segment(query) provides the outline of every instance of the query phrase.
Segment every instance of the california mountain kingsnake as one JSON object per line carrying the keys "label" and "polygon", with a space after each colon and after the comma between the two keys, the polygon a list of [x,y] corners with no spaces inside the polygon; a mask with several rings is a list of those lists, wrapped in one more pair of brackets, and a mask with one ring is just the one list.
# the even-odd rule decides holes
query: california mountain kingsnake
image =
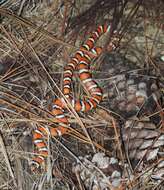
{"label": "california mountain kingsnake", "polygon": [[[92,78],[92,76],[89,70],[91,61],[93,58],[98,56],[101,52],[101,48],[95,46],[98,39],[99,41],[99,37],[105,33],[110,31],[111,25],[105,24],[98,27],[91,35],[87,40],[79,49],[67,64],[64,69],[63,88],[63,93],[66,99],[70,102],[74,109],[78,112],[87,112],[94,108],[99,104],[102,99],[102,90],[98,85]],[[64,114],[65,106],[64,102],[62,98],[59,99],[55,99],[53,103],[52,110],[52,114],[54,115],[55,119],[59,125],[55,128],[48,128],[40,126],[35,129],[33,133],[33,141],[38,151],[38,155],[33,159],[32,163],[32,169],[35,169],[41,167],[41,165],[45,163],[48,153],[47,145],[44,139],[49,135],[52,136],[58,136],[67,133],[67,128],[62,126],[63,123],[69,126],[68,117]],[[74,100],[71,94],[71,90],[72,78],[75,70],[78,70],[79,77],[85,87],[89,93],[91,97],[87,99],[78,99]],[[112,49],[116,48],[112,43]]]}

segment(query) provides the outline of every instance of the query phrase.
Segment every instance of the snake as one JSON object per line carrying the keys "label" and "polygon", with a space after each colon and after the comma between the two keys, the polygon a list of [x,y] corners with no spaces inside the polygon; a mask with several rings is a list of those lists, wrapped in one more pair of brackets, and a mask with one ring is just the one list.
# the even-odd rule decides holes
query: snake
{"label": "snake", "polygon": [[[99,56],[102,51],[102,47],[95,47],[96,43],[102,35],[111,31],[111,24],[107,23],[102,24],[104,25],[99,25],[91,34],[87,39],[85,43],[80,46],[80,47],[71,58],[64,68],[63,84],[63,88],[62,90],[64,97],[54,99],[52,103],[52,108],[51,112],[55,119],[55,123],[56,121],[58,125],[57,127],[37,126],[35,130],[34,128],[33,135],[33,142],[36,147],[38,153],[31,162],[32,171],[41,167],[45,164],[48,154],[48,149],[46,141],[47,136],[55,137],[63,135],[68,132],[68,128],[64,127],[63,124],[70,126],[68,118],[65,114],[66,107],[65,100],[69,101],[74,109],[77,113],[82,112],[87,112],[91,110],[96,108],[98,104],[102,101],[103,94],[102,90],[97,83],[92,77],[92,74],[90,70],[90,66],[94,58]],[[73,81],[73,76],[76,69],[78,72],[78,76],[84,87],[88,91],[91,96],[87,98],[77,99],[73,98],[71,86]],[[116,48],[112,43],[112,49]]]}

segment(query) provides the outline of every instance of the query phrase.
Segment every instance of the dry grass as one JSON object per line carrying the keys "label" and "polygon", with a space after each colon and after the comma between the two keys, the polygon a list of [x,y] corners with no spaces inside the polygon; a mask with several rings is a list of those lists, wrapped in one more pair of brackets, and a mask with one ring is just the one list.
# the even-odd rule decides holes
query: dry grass
{"label": "dry grass", "polygon": [[[97,79],[104,90],[104,100],[97,110],[86,115],[77,113],[68,104],[71,127],[69,128],[70,133],[60,138],[49,138],[48,143],[50,154],[48,161],[48,166],[47,173],[32,173],[29,168],[29,162],[33,155],[32,135],[32,131],[35,126],[44,126],[53,127],[57,126],[51,113],[52,100],[56,97],[64,96],[61,91],[63,69],[65,64],[70,58],[71,54],[77,50],[81,43],[85,40],[85,36],[104,20],[111,20],[113,23],[113,30],[117,29],[120,39],[119,44],[116,50],[112,55],[120,55],[122,60],[129,61],[128,70],[120,70],[129,74],[136,75],[137,83],[143,76],[148,81],[158,81],[159,87],[155,95],[161,98],[156,100],[157,104],[156,109],[147,111],[148,114],[144,114],[141,108],[135,115],[139,121],[143,117],[154,121],[159,132],[163,133],[164,113],[161,95],[163,88],[164,63],[161,61],[164,45],[162,29],[164,29],[163,14],[164,4],[162,0],[157,3],[155,0],[145,1],[124,1],[104,0],[85,1],[87,0],[67,1],[52,1],[26,0],[20,1],[14,0],[10,1],[6,0],[0,4],[0,121],[0,189],[5,190],[17,189],[22,190],[36,189],[40,190],[53,189],[84,189],[84,185],[81,181],[79,174],[72,173],[72,163],[80,162],[79,156],[84,156],[88,154],[93,154],[98,151],[104,152],[110,156],[117,156],[122,164],[123,171],[127,170],[129,176],[124,174],[123,180],[127,189],[151,190],[162,189],[162,184],[164,179],[157,181],[152,180],[150,172],[152,168],[156,167],[161,158],[155,160],[142,168],[141,172],[136,172],[133,168],[130,174],[129,169],[125,169],[127,161],[126,154],[120,139],[120,126],[124,127],[125,121],[130,119],[116,108],[110,107],[113,102],[109,102],[110,82],[118,76],[110,74],[111,67],[107,64],[102,66],[103,61],[99,60],[98,64],[93,64]],[[75,79],[76,83],[73,88],[75,96],[80,97],[83,93],[79,79]],[[104,61],[105,51],[101,58]],[[119,69],[116,65],[112,69]],[[120,92],[117,87],[118,95]]]}

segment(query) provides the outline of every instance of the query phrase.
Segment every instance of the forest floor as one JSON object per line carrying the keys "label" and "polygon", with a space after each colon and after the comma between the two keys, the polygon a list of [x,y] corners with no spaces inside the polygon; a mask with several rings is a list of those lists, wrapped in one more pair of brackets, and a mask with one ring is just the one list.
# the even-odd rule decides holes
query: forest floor
{"label": "forest floor", "polygon": [[[125,190],[164,190],[164,55],[164,2],[153,0],[146,1],[138,0],[58,0],[54,1],[50,0],[1,0],[0,5],[0,190],[44,190],[48,189],[63,190],[67,189],[84,190]],[[34,155],[35,149],[32,138],[33,130],[39,126],[51,128],[58,126],[51,113],[53,100],[57,97],[63,97],[62,91],[64,67],[95,28],[105,22],[111,23],[111,29],[110,34],[101,38],[97,43],[104,48],[100,56],[93,61],[90,69],[94,78],[103,91],[103,100],[97,108],[87,113],[78,113],[68,105],[69,109],[65,113],[70,122],[69,133],[59,137],[48,137],[46,140],[49,152],[46,165],[39,171],[31,171],[30,162]],[[88,96],[78,76],[76,71],[73,76],[72,89],[75,98]],[[105,47],[116,37],[117,41],[115,50],[111,51]]]}

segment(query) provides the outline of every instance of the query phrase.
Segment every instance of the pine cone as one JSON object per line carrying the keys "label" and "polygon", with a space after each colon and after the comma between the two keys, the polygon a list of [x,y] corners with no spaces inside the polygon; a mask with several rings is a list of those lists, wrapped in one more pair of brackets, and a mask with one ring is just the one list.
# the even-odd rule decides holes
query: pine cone
{"label": "pine cone", "polygon": [[103,77],[109,78],[108,82],[104,88],[105,89],[107,89],[104,96],[109,103],[109,105],[104,101],[106,105],[108,105],[110,109],[117,113],[126,118],[128,118],[135,115],[147,115],[154,112],[155,108],[157,107],[156,102],[154,99],[153,93],[156,92],[158,97],[156,99],[160,99],[162,95],[160,93],[160,88],[158,84],[158,81],[153,79],[153,77],[151,78],[147,76],[149,75],[142,73],[144,72],[139,72],[140,68],[136,66],[136,69],[134,65],[133,66],[133,70],[131,69],[132,63],[131,63],[119,54],[114,54],[106,55],[104,59],[104,67],[106,67],[109,69],[103,69],[107,71],[105,75]]}
{"label": "pine cone", "polygon": [[122,137],[124,144],[126,155],[130,160],[133,167],[136,167],[139,162],[144,162],[142,163],[147,164],[152,161],[162,156],[162,152],[164,151],[164,135],[161,130],[157,130],[157,127],[152,122],[148,121],[141,120],[139,121],[131,119],[130,119],[125,123],[125,127],[122,130]]}
{"label": "pine cone", "polygon": [[120,186],[121,184],[121,169],[118,163],[117,159],[113,158],[114,157],[110,158],[103,153],[95,153],[93,157],[89,156],[85,156],[84,158],[80,158],[80,163],[75,164],[73,168],[73,172],[77,174],[78,173],[81,179],[85,185],[88,190],[89,187],[93,187],[90,189],[99,189],[104,190],[110,187],[111,189],[111,187],[115,188]]}

